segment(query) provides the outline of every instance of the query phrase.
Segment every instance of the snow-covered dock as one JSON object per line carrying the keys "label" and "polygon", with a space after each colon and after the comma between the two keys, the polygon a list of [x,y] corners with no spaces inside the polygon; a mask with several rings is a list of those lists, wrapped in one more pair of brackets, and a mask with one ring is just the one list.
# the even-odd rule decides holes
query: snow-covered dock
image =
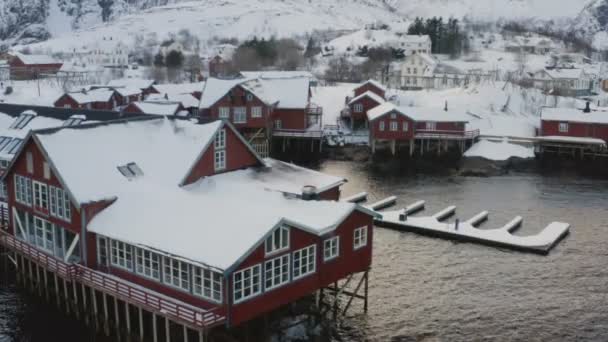
{"label": "snow-covered dock", "polygon": [[441,221],[455,214],[456,206],[450,206],[431,216],[411,216],[414,207],[417,211],[424,210],[424,201],[419,201],[401,210],[395,211],[380,212],[381,218],[376,219],[376,225],[401,231],[408,231],[431,236],[456,240],[472,242],[499,247],[503,247],[526,252],[546,254],[563,238],[568,234],[570,225],[566,223],[554,222],[550,224],[538,234],[529,236],[517,236],[512,234],[521,226],[523,219],[520,215],[516,217],[501,228],[493,229],[481,229],[475,228],[482,222],[487,220],[489,213],[484,211],[463,222],[445,223]]}

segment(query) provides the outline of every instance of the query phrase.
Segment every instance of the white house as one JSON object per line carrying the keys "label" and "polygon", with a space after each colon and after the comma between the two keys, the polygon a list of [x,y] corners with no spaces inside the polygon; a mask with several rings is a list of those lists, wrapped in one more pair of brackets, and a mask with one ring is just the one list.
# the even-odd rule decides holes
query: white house
{"label": "white house", "polygon": [[402,40],[400,48],[405,49],[405,55],[407,56],[415,54],[432,54],[432,41],[428,35],[405,35]]}
{"label": "white house", "polygon": [[424,53],[418,53],[406,57],[402,63],[393,66],[392,75],[389,81],[390,85],[406,89],[426,89],[447,88],[456,87],[468,84],[469,78],[466,73],[454,67],[439,61],[431,55]]}
{"label": "white house", "polygon": [[102,39],[77,47],[73,48],[70,54],[71,60],[71,64],[86,67],[93,65],[107,67],[127,67],[129,63],[128,56],[128,47],[120,41],[111,37],[103,37]]}
{"label": "white house", "polygon": [[593,85],[592,77],[582,69],[573,68],[567,69],[559,69],[542,69],[532,74],[529,80],[534,87],[540,89],[552,92],[553,94],[565,96],[584,96],[589,95]]}

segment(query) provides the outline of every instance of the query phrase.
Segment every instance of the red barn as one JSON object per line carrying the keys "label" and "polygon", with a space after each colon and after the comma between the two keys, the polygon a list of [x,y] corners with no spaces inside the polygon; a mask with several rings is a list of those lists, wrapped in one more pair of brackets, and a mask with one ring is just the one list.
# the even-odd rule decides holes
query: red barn
{"label": "red barn", "polygon": [[369,91],[370,92],[374,93],[380,97],[384,99],[385,99],[386,92],[386,88],[380,83],[376,81],[372,80],[368,80],[360,85],[356,88],[354,90],[354,96],[356,97],[361,95]]}
{"label": "red barn", "polygon": [[11,54],[9,61],[11,79],[18,80],[38,79],[44,74],[55,74],[59,71],[63,64],[63,63],[50,56],[44,55],[27,55],[19,53]]}
{"label": "red barn", "polygon": [[[45,259],[52,259],[59,273],[67,261],[75,263],[75,272],[59,274],[73,282],[106,294],[170,320],[204,331],[218,325],[233,327],[308,295],[353,273],[366,272],[371,267],[374,213],[354,203],[312,200],[311,194],[334,193],[345,180],[275,161],[268,164],[258,156],[230,124],[220,121],[201,125],[186,121],[163,118],[147,118],[31,132],[6,174],[10,217],[9,233],[3,233],[0,242],[31,258],[32,248],[45,252]],[[313,191],[299,191],[312,183]],[[117,287],[104,287],[107,282],[118,283]]]}
{"label": "red barn", "polygon": [[110,89],[98,88],[100,89],[87,90],[83,90],[79,92],[73,92],[64,94],[54,103],[54,107],[63,108],[81,109],[102,110],[115,110],[120,104],[121,98],[118,93]]}

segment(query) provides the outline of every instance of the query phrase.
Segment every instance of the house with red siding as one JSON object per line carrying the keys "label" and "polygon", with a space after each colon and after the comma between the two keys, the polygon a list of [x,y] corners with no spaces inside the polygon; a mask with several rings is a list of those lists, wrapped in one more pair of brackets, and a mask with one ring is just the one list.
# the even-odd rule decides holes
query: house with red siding
{"label": "house with red siding", "polygon": [[60,108],[82,109],[97,110],[115,110],[120,105],[122,98],[117,92],[112,89],[102,88],[87,90],[84,89],[78,92],[71,92],[63,94],[59,99],[55,101],[54,106]]}
{"label": "house with red siding", "polygon": [[107,83],[107,86],[111,88],[122,88],[139,89],[144,98],[149,94],[155,92],[153,87],[156,83],[156,81],[147,79],[131,78],[124,78],[112,80]]}
{"label": "house with red siding", "polygon": [[368,127],[368,122],[367,115],[368,111],[386,102],[384,98],[373,92],[369,90],[353,98],[347,98],[347,107],[345,112],[342,115],[349,119],[352,130],[359,127]]}
{"label": "house with red siding", "polygon": [[354,96],[356,97],[361,95],[369,91],[376,94],[377,95],[382,98],[386,98],[386,89],[380,82],[373,80],[368,80],[363,83],[356,88],[354,90]]}
{"label": "house with red siding", "polygon": [[56,74],[62,67],[63,63],[48,55],[29,55],[18,53],[11,53],[9,58],[10,78],[16,80],[27,80],[39,78],[46,74]]}
{"label": "house with red siding", "polygon": [[[376,214],[356,204],[336,201],[343,179],[272,160],[262,160],[232,125],[225,121],[197,124],[190,121],[164,118],[144,118],[37,131],[30,133],[4,177],[8,187],[8,203],[11,214],[9,229],[0,240],[29,245],[61,264],[76,265],[78,271],[72,274],[75,284],[95,276],[97,283],[85,283],[112,297],[120,295],[120,300],[136,305],[143,294],[172,304],[169,311],[145,306],[156,315],[181,322],[182,312],[192,313],[198,328],[205,330],[218,325],[234,327],[295,301],[354,273],[368,271],[372,260],[373,219]],[[122,292],[95,285],[110,280],[118,285]],[[132,290],[139,295],[130,298]]]}
{"label": "house with red siding", "polygon": [[196,82],[194,83],[189,83],[167,84],[154,84],[152,87],[152,94],[159,94],[163,96],[166,95],[170,96],[175,95],[181,95],[190,94],[198,100],[201,100],[202,92],[205,86],[205,82]]}
{"label": "house with red siding", "polygon": [[169,116],[176,115],[187,116],[188,113],[185,110],[181,102],[175,101],[171,101],[162,99],[157,101],[153,100],[149,101],[141,101],[133,102],[128,105],[123,109],[123,113],[128,114],[148,114],[164,116]]}
{"label": "house with red siding", "polygon": [[431,147],[431,142],[435,145],[434,149],[440,154],[454,144],[462,145],[463,142],[474,140],[480,135],[478,130],[466,131],[467,116],[457,111],[449,111],[445,109],[435,108],[409,107],[399,107],[389,102],[385,103],[370,110],[367,114],[370,130],[370,146],[374,153],[378,143],[388,142],[394,155],[399,145],[408,145],[411,156],[414,152],[417,143],[420,147],[421,154],[423,154],[425,140],[428,148]]}

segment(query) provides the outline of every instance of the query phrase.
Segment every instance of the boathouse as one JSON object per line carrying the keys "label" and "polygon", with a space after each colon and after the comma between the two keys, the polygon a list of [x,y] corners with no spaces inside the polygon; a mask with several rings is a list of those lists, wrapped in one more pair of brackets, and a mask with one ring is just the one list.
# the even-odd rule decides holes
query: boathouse
{"label": "boathouse", "polygon": [[[0,243],[15,253],[18,267],[34,267],[42,283],[39,271],[55,279],[55,288],[65,288],[65,299],[79,306],[93,305],[94,313],[117,328],[126,324],[129,331],[132,315],[139,315],[139,337],[157,337],[157,317],[164,317],[166,335],[171,336],[171,326],[181,324],[185,342],[191,330],[197,331],[201,340],[213,326],[235,327],[360,272],[366,281],[371,262],[374,212],[356,204],[336,201],[343,179],[272,160],[260,158],[232,125],[225,121],[197,124],[190,121],[164,118],[135,119],[30,132],[4,177],[7,183],[10,223],[8,233],[0,232]],[[152,331],[141,321],[151,315]],[[107,310],[110,302],[115,312]]]}
{"label": "boathouse", "polygon": [[54,104],[55,107],[77,109],[102,110],[114,110],[123,102],[122,97],[117,92],[112,89],[100,88],[90,90],[82,89],[81,91],[66,93],[56,100]]}
{"label": "boathouse", "polygon": [[14,80],[26,80],[37,79],[49,74],[56,74],[62,67],[63,63],[48,55],[28,55],[20,53],[9,53],[10,78]]}
{"label": "boathouse", "polygon": [[420,155],[431,152],[441,154],[448,151],[449,147],[458,147],[462,154],[466,143],[474,141],[480,135],[478,130],[465,130],[469,118],[457,111],[437,108],[407,107],[399,107],[389,102],[383,104],[368,111],[367,116],[370,125],[369,142],[373,153],[375,152],[378,144],[389,143],[393,155],[400,147],[408,147],[410,156],[419,151]]}

